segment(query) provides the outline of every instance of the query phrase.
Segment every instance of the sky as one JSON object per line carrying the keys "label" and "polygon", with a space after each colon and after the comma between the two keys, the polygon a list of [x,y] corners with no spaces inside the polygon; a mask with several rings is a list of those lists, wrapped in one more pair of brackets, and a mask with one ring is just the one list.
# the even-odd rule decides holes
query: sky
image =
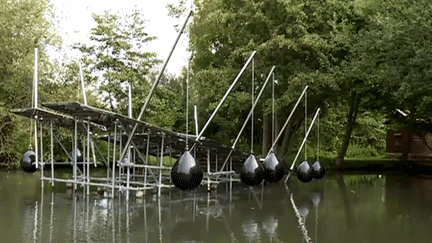
{"label": "sky", "polygon": [[[59,21],[56,27],[59,34],[63,39],[63,46],[66,53],[58,54],[57,55],[67,56],[67,59],[80,59],[80,52],[70,50],[70,46],[74,43],[90,43],[89,34],[91,28],[96,26],[96,23],[91,16],[92,13],[101,13],[106,10],[111,10],[111,13],[122,12],[130,13],[135,5],[144,10],[144,18],[148,21],[145,30],[150,36],[157,36],[156,40],[152,41],[145,47],[144,51],[156,52],[158,58],[164,61],[168,55],[170,50],[173,45],[177,35],[174,25],[182,25],[186,17],[178,19],[168,16],[168,11],[166,6],[171,3],[177,5],[178,0],[125,0],[121,1],[83,0],[51,0]],[[185,66],[188,58],[187,45],[187,33],[184,33],[181,38],[167,66],[167,72],[178,75],[181,71],[181,67]]]}

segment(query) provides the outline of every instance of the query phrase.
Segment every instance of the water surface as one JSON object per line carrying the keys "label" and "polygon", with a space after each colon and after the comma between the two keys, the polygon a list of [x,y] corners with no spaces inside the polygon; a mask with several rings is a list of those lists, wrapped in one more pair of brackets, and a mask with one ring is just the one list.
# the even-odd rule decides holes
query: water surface
{"label": "water surface", "polygon": [[287,186],[281,183],[250,188],[239,182],[221,184],[207,192],[207,186],[203,186],[192,192],[183,192],[177,189],[164,189],[160,200],[155,191],[147,191],[144,197],[137,198],[133,194],[127,202],[123,193],[117,194],[113,200],[107,192],[92,188],[90,195],[86,195],[84,188],[79,186],[75,192],[63,183],[56,183],[54,187],[45,181],[43,187],[38,173],[30,174],[19,171],[14,172],[0,171],[0,234],[2,242],[260,242],[430,242],[432,238],[432,179],[425,176],[411,176],[394,174],[378,175],[346,175],[340,174],[304,184],[293,177],[288,181]]}

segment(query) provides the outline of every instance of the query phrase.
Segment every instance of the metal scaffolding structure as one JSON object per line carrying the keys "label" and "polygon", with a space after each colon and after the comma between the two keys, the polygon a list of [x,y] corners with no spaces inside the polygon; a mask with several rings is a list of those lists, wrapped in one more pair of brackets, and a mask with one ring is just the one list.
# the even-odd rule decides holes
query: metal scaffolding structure
{"label": "metal scaffolding structure", "polygon": [[[111,196],[115,196],[115,191],[121,191],[157,189],[160,196],[161,189],[174,187],[170,178],[171,163],[166,160],[176,160],[183,154],[186,144],[186,140],[196,145],[192,153],[205,171],[202,184],[206,184],[209,190],[212,183],[220,183],[226,181],[239,180],[236,172],[246,158],[248,154],[236,150],[232,151],[231,147],[223,145],[217,141],[202,137],[197,141],[197,135],[188,135],[167,130],[127,116],[76,102],[62,103],[46,103],[41,105],[45,108],[28,108],[13,110],[15,114],[33,119],[39,130],[35,136],[35,143],[39,144],[39,158],[37,163],[41,172],[41,179],[52,183],[59,182],[73,183],[75,190],[78,185],[86,186],[88,194],[90,186],[102,187],[112,190]],[[60,140],[56,134],[58,129],[66,129],[72,132],[72,147],[68,149]],[[55,168],[60,165],[71,165],[73,173],[71,178],[57,178],[55,172]],[[137,126],[126,157],[121,162],[119,152],[125,149],[125,142],[130,135],[134,126]],[[50,160],[45,162],[42,149],[45,143],[43,135],[44,131],[49,133]],[[107,176],[99,177],[90,176],[91,169],[98,166],[105,166]],[[62,151],[67,155],[69,161],[56,161],[54,151],[55,146],[60,146]],[[231,153],[229,166],[222,167],[222,161]],[[45,177],[43,171],[46,167],[51,170],[50,176]],[[150,158],[157,163],[149,164]],[[82,156],[78,155],[82,148]]]}

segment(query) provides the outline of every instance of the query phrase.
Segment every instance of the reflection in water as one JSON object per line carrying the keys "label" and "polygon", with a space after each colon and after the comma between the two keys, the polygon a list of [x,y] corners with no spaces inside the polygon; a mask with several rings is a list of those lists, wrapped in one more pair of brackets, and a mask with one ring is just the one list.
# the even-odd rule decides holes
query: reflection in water
{"label": "reflection in water", "polygon": [[242,228],[248,242],[253,241],[257,241],[259,238],[259,233],[258,224],[254,219],[251,218],[245,219],[242,224]]}
{"label": "reflection in water", "polygon": [[297,207],[295,203],[293,198],[293,194],[291,192],[290,199],[292,206],[298,219],[298,223],[303,235],[303,239],[307,242],[311,242],[311,239],[308,234],[309,234],[307,230],[305,220],[306,222],[306,217],[308,216],[309,212],[309,208],[307,204],[301,204],[301,207]]}
{"label": "reflection in water", "polygon": [[393,175],[338,175],[306,184],[296,181],[289,181],[287,190],[282,183],[251,188],[240,183],[234,184],[231,191],[229,183],[211,186],[212,191],[207,192],[207,187],[200,187],[190,192],[184,192],[175,188],[164,194],[158,200],[157,191],[148,190],[137,199],[132,192],[128,202],[123,194],[118,194],[113,198],[97,191],[96,187],[88,196],[84,187],[72,188],[57,183],[55,188],[46,183],[42,189],[39,178],[28,175],[16,174],[16,181],[10,181],[14,174],[9,177],[0,174],[0,208],[9,210],[0,210],[0,233],[2,242],[183,242],[319,242],[429,242],[432,237],[430,227],[432,223],[432,180],[427,178]]}
{"label": "reflection in water", "polygon": [[346,224],[350,226],[351,227],[355,227],[353,220],[354,219],[351,206],[351,201],[347,193],[347,190],[345,182],[342,174],[340,173],[335,173],[335,177],[337,182],[339,191],[344,203],[343,204],[345,210],[346,220]]}
{"label": "reflection in water", "polygon": [[278,219],[273,216],[274,215],[270,215],[266,217],[263,222],[262,225],[263,228],[270,237],[275,237],[277,236],[276,231],[278,227]]}

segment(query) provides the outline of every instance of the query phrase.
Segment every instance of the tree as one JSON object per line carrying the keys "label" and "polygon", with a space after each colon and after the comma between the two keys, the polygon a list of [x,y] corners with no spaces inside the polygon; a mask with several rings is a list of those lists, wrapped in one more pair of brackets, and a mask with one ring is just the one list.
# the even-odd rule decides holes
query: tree
{"label": "tree", "polygon": [[371,6],[363,6],[364,14],[360,13],[366,26],[356,33],[348,33],[351,31],[340,31],[346,33],[342,42],[350,47],[350,60],[344,62],[334,74],[343,79],[344,89],[349,91],[349,105],[348,122],[344,140],[337,162],[337,166],[341,165],[350,140],[352,130],[360,107],[370,110],[384,111],[388,114],[393,114],[396,108],[411,112],[410,117],[406,125],[409,130],[419,132],[419,123],[430,127],[432,111],[430,113],[431,99],[430,75],[432,52],[430,30],[431,24],[430,17],[432,10],[428,1],[415,1],[408,0],[396,2],[383,0],[380,4]]}
{"label": "tree", "polygon": [[[27,140],[29,133],[29,123],[11,114],[8,109],[28,107],[31,105],[34,58],[34,48],[39,48],[39,63],[41,70],[47,61],[44,49],[45,45],[55,44],[58,38],[50,28],[50,24],[46,16],[50,8],[47,0],[36,0],[12,1],[0,0],[0,48],[2,52],[0,59],[0,161],[12,167],[16,165],[21,152],[25,150],[28,145]],[[39,80],[44,80],[44,75],[39,73]]]}
{"label": "tree", "polygon": [[[328,103],[336,102],[339,89],[333,71],[334,67],[340,65],[343,60],[348,58],[349,51],[335,40],[335,35],[342,24],[348,22],[352,25],[356,25],[357,17],[353,4],[342,1],[319,1],[309,0],[283,1],[269,0],[223,1],[201,1],[196,3],[198,11],[195,15],[191,30],[191,46],[196,52],[193,62],[193,74],[192,84],[196,91],[201,114],[209,114],[214,108],[223,93],[252,50],[257,50],[255,69],[258,86],[262,84],[271,66],[276,65],[276,77],[278,84],[276,91],[278,124],[282,126],[304,86],[309,84],[308,107],[307,114],[312,114],[316,107],[321,107],[325,110]],[[246,104],[250,103],[251,75],[249,70],[244,75],[235,91],[226,102],[215,121],[209,128],[209,134],[225,141],[238,131],[250,108]],[[269,92],[260,106],[256,108],[257,117],[264,117],[265,124],[254,128],[256,136],[256,143],[267,141],[261,152],[265,154],[269,148],[268,143],[271,134],[268,128],[271,102]],[[293,143],[293,138],[304,120],[304,107],[298,109],[288,127],[280,144],[279,157],[285,157]],[[258,130],[258,127],[264,127],[264,131]]]}
{"label": "tree", "polygon": [[125,112],[127,105],[127,94],[126,89],[127,83],[133,86],[135,101],[134,105],[135,109],[134,113],[137,114],[142,103],[137,100],[144,100],[146,94],[149,89],[149,81],[147,77],[150,73],[150,69],[157,63],[156,54],[152,52],[143,52],[142,47],[149,42],[155,39],[155,37],[151,37],[144,31],[145,23],[139,9],[135,8],[132,13],[121,16],[116,15],[106,11],[102,14],[94,14],[92,15],[98,26],[91,29],[90,39],[95,43],[89,46],[82,44],[75,45],[85,56],[84,61],[88,66],[94,79],[94,85],[98,86],[104,103],[108,103],[111,110],[116,111],[119,107],[122,112]]}

